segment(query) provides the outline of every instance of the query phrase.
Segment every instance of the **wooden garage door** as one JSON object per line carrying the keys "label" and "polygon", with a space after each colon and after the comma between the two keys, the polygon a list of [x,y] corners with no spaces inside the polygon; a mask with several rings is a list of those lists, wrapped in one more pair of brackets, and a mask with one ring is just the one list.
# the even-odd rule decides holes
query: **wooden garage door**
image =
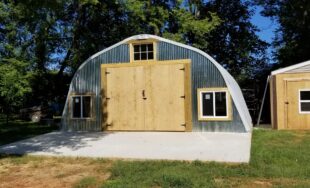
{"label": "wooden garage door", "polygon": [[161,65],[149,66],[145,67],[145,82],[146,94],[147,100],[145,100],[145,120],[146,126],[148,130],[169,131],[185,131],[185,106],[184,73],[184,64],[177,64],[175,65]]}
{"label": "wooden garage door", "polygon": [[105,72],[106,72],[107,83],[106,87],[107,109],[106,116],[107,114],[107,126],[108,130],[144,130],[144,106],[141,93],[144,88],[143,67],[121,67],[119,68],[107,68]]}
{"label": "wooden garage door", "polygon": [[[310,129],[310,112],[301,112],[304,110],[309,110],[310,104],[310,103],[304,102],[303,102],[302,106],[303,110],[299,109],[301,108],[300,103],[300,91],[306,91],[310,91],[310,80],[304,81],[300,80],[300,81],[295,80],[297,81],[286,81],[286,94],[287,98],[286,105],[286,113],[287,123],[286,127],[289,129]],[[309,93],[307,92],[306,95],[302,96],[303,101],[307,101],[310,97]]]}
{"label": "wooden garage door", "polygon": [[185,82],[185,78],[184,64],[165,64],[163,65],[153,65],[111,68],[106,68],[106,79],[107,115],[107,130],[120,130],[153,131],[185,131],[185,90],[184,86]]}

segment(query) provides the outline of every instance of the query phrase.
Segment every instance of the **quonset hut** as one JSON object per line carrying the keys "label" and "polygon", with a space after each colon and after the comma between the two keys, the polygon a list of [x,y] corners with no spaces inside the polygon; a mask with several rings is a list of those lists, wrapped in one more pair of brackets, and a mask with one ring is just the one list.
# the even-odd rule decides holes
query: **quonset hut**
{"label": "quonset hut", "polygon": [[143,34],[130,37],[118,43],[95,54],[86,60],[79,68],[72,79],[62,117],[62,130],[67,131],[166,131],[225,132],[251,132],[252,128],[251,118],[240,88],[235,80],[224,68],[205,52],[190,46],[152,35]]}

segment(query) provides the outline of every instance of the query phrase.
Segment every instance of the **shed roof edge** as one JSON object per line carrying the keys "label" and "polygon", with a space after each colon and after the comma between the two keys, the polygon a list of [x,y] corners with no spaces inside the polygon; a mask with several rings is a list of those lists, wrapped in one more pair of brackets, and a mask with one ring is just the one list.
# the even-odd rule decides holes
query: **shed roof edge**
{"label": "shed roof edge", "polygon": [[310,65],[310,60],[306,61],[293,65],[283,68],[278,69],[271,72],[271,75],[274,75],[287,72],[288,71],[292,70],[308,65]]}

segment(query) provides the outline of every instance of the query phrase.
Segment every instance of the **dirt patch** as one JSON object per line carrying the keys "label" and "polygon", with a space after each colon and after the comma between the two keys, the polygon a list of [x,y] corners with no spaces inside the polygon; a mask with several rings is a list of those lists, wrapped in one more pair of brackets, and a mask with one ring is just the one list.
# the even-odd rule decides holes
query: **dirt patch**
{"label": "dirt patch", "polygon": [[112,161],[81,158],[64,158],[44,157],[44,161],[41,157],[34,157],[26,156],[21,162],[17,159],[11,158],[0,159],[0,187],[12,188],[19,187],[33,187],[31,188],[42,187],[48,188],[51,187],[71,187],[82,179],[86,177],[94,177],[99,182],[103,182],[110,177],[109,168],[111,167]]}

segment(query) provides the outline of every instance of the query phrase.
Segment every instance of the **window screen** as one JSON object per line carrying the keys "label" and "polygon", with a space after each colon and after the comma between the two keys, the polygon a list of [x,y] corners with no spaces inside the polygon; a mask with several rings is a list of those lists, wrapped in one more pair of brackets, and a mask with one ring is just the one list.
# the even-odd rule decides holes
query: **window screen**
{"label": "window screen", "polygon": [[310,90],[308,91],[300,91],[300,112],[310,112]]}
{"label": "window screen", "polygon": [[91,117],[91,96],[75,96],[73,97],[72,98],[72,117],[75,118],[87,118]]}
{"label": "window screen", "polygon": [[83,104],[82,102],[83,106],[82,108],[83,110],[83,118],[87,118],[91,116],[91,97],[89,96],[85,96],[81,97],[83,98]]}
{"label": "window screen", "polygon": [[133,45],[134,47],[134,58],[135,62],[137,60],[153,60],[154,58],[153,43],[149,44],[137,44]]}
{"label": "window screen", "polygon": [[76,118],[80,118],[81,114],[81,98],[79,97],[73,97],[72,107],[73,111],[73,117]]}
{"label": "window screen", "polygon": [[216,116],[227,116],[227,112],[226,97],[226,92],[216,92],[215,95],[215,104],[216,112]]}
{"label": "window screen", "polygon": [[202,112],[203,116],[214,116],[213,101],[214,103],[213,98],[213,93],[211,92],[205,92],[207,93],[202,93]]}

